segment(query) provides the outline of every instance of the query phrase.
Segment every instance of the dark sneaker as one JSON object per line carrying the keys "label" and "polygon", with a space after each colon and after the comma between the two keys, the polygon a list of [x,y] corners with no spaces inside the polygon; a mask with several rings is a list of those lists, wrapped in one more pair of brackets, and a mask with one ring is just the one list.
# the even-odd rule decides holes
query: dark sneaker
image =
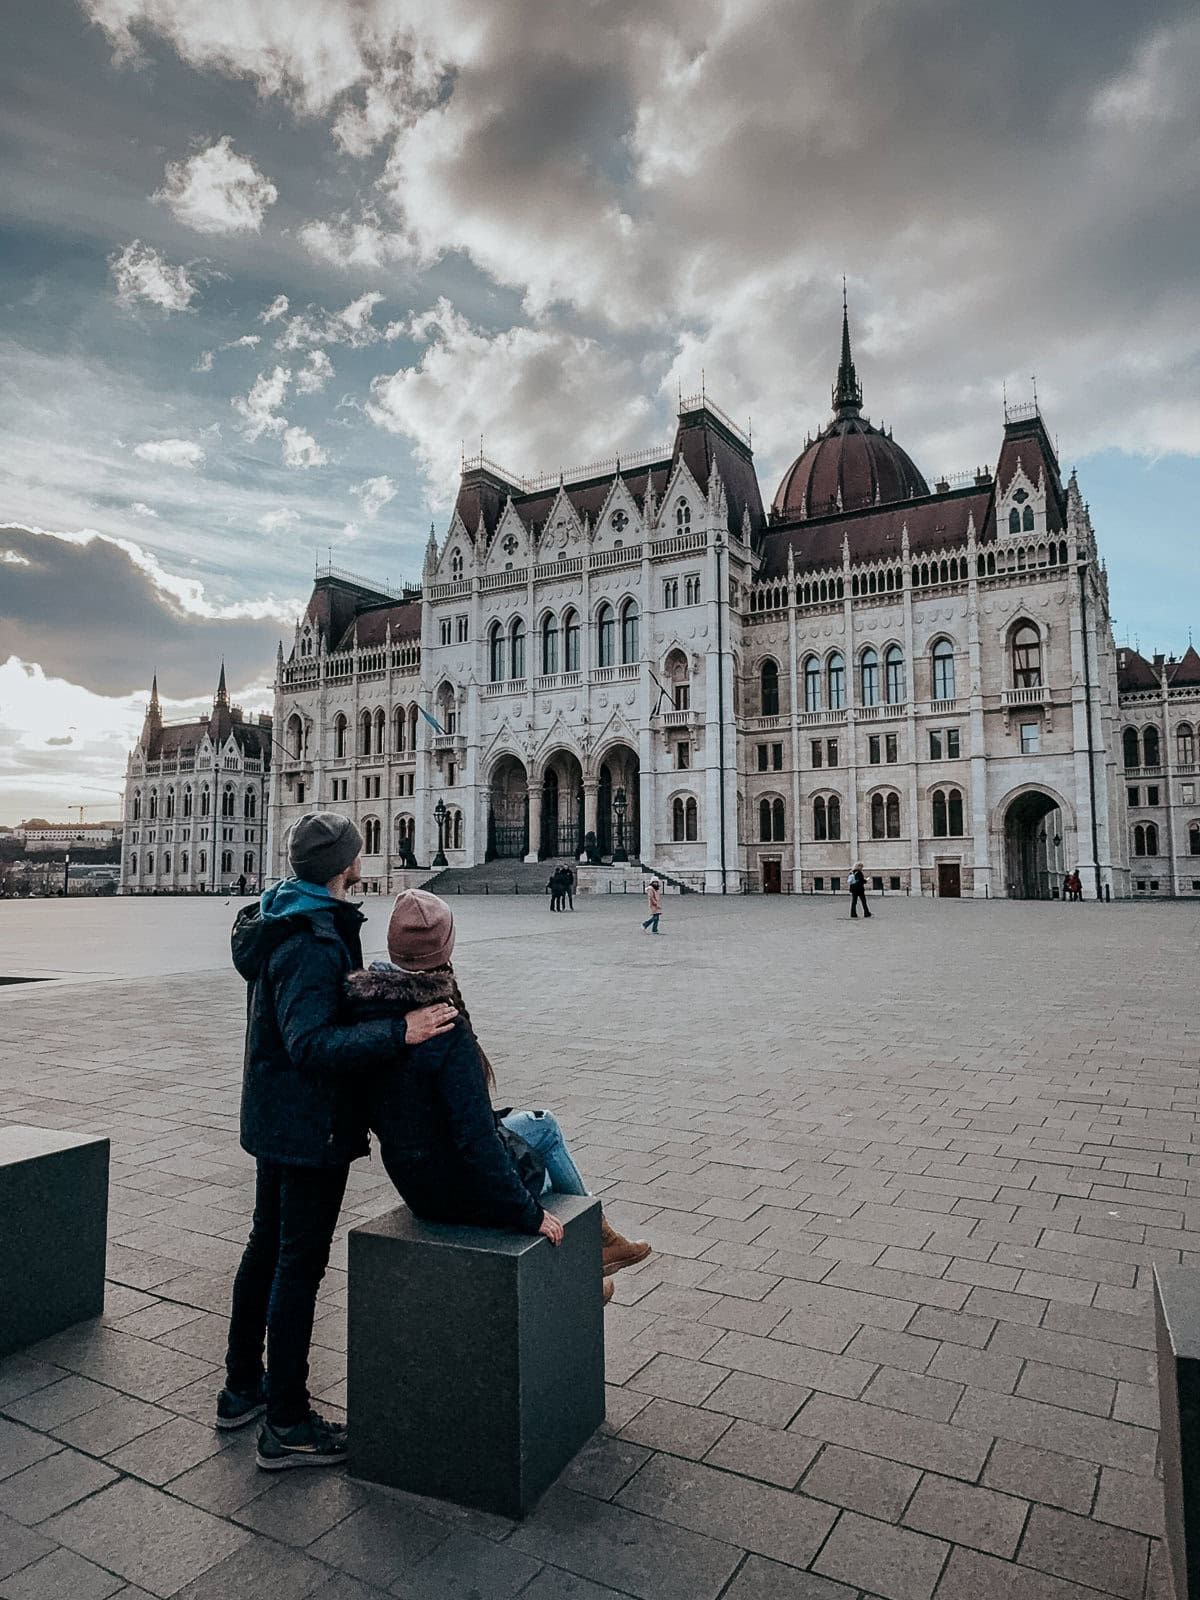
{"label": "dark sneaker", "polygon": [[266,1381],[263,1377],[254,1393],[239,1393],[227,1387],[223,1388],[217,1399],[215,1425],[218,1430],[231,1430],[241,1428],[264,1414],[266,1407]]}
{"label": "dark sneaker", "polygon": [[304,1421],[293,1426],[281,1428],[265,1422],[258,1435],[256,1460],[258,1467],[268,1470],[339,1465],[347,1461],[348,1437],[346,1428],[331,1424],[313,1410]]}

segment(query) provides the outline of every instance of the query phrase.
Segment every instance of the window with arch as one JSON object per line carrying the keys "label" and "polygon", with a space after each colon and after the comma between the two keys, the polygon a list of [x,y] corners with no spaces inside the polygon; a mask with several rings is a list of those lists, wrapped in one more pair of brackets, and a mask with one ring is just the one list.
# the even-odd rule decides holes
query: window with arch
{"label": "window with arch", "polygon": [[248,876],[254,873],[255,867],[255,856],[253,851],[245,851],[243,858],[243,870]]}
{"label": "window with arch", "polygon": [[877,793],[871,797],[871,838],[876,839],[892,839],[900,837],[900,816],[898,795],[894,792],[886,794]]}
{"label": "window with arch", "polygon": [[1129,770],[1141,766],[1140,753],[1140,741],[1137,729],[1133,727],[1126,727],[1123,731],[1122,740],[1124,767]]}
{"label": "window with arch", "polygon": [[1010,509],[1008,524],[1010,534],[1020,533],[1021,529],[1021,514],[1018,507],[1014,506]]}
{"label": "window with arch", "polygon": [[220,869],[222,873],[230,873],[233,869],[233,851],[226,850],[221,852],[221,860]]}
{"label": "window with arch", "polygon": [[892,644],[887,647],[884,657],[886,700],[891,704],[903,704],[906,699],[906,689],[903,653],[899,645]]}
{"label": "window with arch", "polygon": [[244,799],[244,820],[250,821],[256,819],[257,807],[257,798],[253,789],[248,789],[245,794]]}
{"label": "window with arch", "polygon": [[141,820],[142,812],[142,795],[140,790],[135,790],[133,798],[133,807],[132,820],[136,822]]}
{"label": "window with arch", "polygon": [[409,725],[409,749],[415,752],[417,745],[418,717],[418,709],[415,704],[409,707],[408,717]]}
{"label": "window with arch", "polygon": [[600,607],[597,613],[597,664],[599,668],[613,667],[616,663],[616,619],[612,605],[606,601]]}
{"label": "window with arch", "polygon": [[900,813],[899,796],[893,792],[888,795],[886,801],[886,833],[888,839],[900,838]]}
{"label": "window with arch", "polygon": [[813,836],[816,841],[823,841],[827,839],[827,808],[825,796],[817,796],[813,802]]}
{"label": "window with arch", "polygon": [[369,711],[364,710],[360,715],[358,721],[358,755],[370,755],[371,727],[371,716]]}
{"label": "window with arch", "polygon": [[581,669],[581,629],[578,614],[572,609],[565,614],[563,625],[563,669],[567,672],[578,673]]}
{"label": "window with arch", "polygon": [[457,732],[458,707],[453,687],[449,682],[444,682],[438,690],[437,699],[437,719],[443,732],[447,734],[453,734]]}
{"label": "window with arch", "polygon": [[198,858],[198,870],[201,875],[207,873],[207,852],[201,851]]}
{"label": "window with arch", "polygon": [[672,842],[684,842],[684,831],[685,823],[684,800],[677,796],[672,803]]}
{"label": "window with arch", "polygon": [[300,761],[306,753],[305,747],[307,736],[303,720],[298,713],[292,713],[287,722],[285,732],[286,752],[288,757],[295,761]]}
{"label": "window with arch", "polygon": [[1028,504],[1024,507],[1022,518],[1022,530],[1029,532],[1034,531],[1035,525],[1034,511],[1032,505]]}
{"label": "window with arch", "polygon": [[170,873],[171,869],[171,857],[170,852],[164,852],[162,859],[162,869],[163,873]]}
{"label": "window with arch", "polygon": [[364,854],[374,855],[380,853],[381,833],[381,824],[379,818],[366,818],[363,825]]}
{"label": "window with arch", "polygon": [[934,700],[953,700],[956,695],[955,657],[953,647],[949,640],[941,639],[935,643],[932,653],[932,680]]}
{"label": "window with arch", "polygon": [[1158,830],[1156,825],[1152,823],[1137,825],[1134,830],[1134,855],[1138,857],[1151,856],[1157,856],[1159,852]]}
{"label": "window with arch", "polygon": [[159,798],[157,790],[151,789],[149,796],[149,819],[153,820],[157,819],[159,812]]}
{"label": "window with arch", "polygon": [[695,842],[698,837],[698,808],[696,799],[690,795],[674,798],[672,805],[672,842]]}
{"label": "window with arch", "polygon": [[1177,728],[1177,762],[1182,767],[1187,767],[1193,765],[1195,761],[1195,739],[1191,725],[1184,723]]}
{"label": "window with arch", "polygon": [[621,649],[622,661],[624,665],[636,664],[640,658],[640,616],[638,604],[635,599],[627,599],[621,609]]}
{"label": "window with arch", "polygon": [[932,820],[934,837],[963,837],[963,806],[961,792],[955,789],[939,789],[934,791],[932,798]]}
{"label": "window with arch", "polygon": [[1188,833],[1189,845],[1189,853],[1194,856],[1200,856],[1200,822],[1194,822],[1189,825]]}
{"label": "window with arch", "polygon": [[211,795],[208,785],[203,785],[200,792],[200,817],[205,818],[210,815],[211,803]]}
{"label": "window with arch", "polygon": [[165,816],[167,820],[174,818],[175,814],[175,791],[173,787],[168,787],[165,796]]}
{"label": "window with arch", "polygon": [[462,810],[455,810],[452,815],[451,830],[451,849],[460,850],[464,848],[464,818]]}
{"label": "window with arch", "polygon": [[338,713],[335,717],[333,725],[333,753],[335,759],[341,759],[346,757],[348,753],[348,722],[346,716],[342,713]]}
{"label": "window with arch", "polygon": [[877,652],[872,646],[863,651],[860,662],[860,684],[861,702],[863,706],[873,706],[879,704],[879,661]]}
{"label": "window with arch", "polygon": [[782,842],[785,837],[785,812],[784,803],[781,798],[771,798],[763,797],[759,804],[759,842]]}
{"label": "window with arch", "polygon": [[456,549],[453,553],[451,559],[451,576],[452,580],[462,580],[464,569],[463,557],[460,551]]}
{"label": "window with arch", "polygon": [[1144,764],[1147,768],[1158,767],[1161,761],[1159,732],[1156,726],[1150,725],[1143,730],[1143,744]]}
{"label": "window with arch", "polygon": [[768,658],[762,662],[760,669],[760,706],[762,716],[778,716],[780,712],[779,673],[778,663]]}
{"label": "window with arch", "polygon": [[830,709],[842,709],[845,704],[845,659],[841,652],[834,652],[829,659],[827,669],[828,695],[828,705]]}
{"label": "window with arch", "polygon": [[488,632],[489,652],[489,681],[494,683],[503,681],[505,674],[505,641],[503,629],[499,622],[493,622]]}
{"label": "window with arch", "polygon": [[510,637],[510,675],[513,680],[525,679],[526,674],[526,630],[524,621],[517,617],[512,623]]}
{"label": "window with arch", "polygon": [[805,661],[803,670],[806,713],[812,713],[822,709],[821,686],[821,667],[817,656],[808,656]]}
{"label": "window with arch", "polygon": [[1021,622],[1012,635],[1012,659],[1014,688],[1036,688],[1042,686],[1042,657],[1040,637],[1036,628],[1030,622]]}
{"label": "window with arch", "polygon": [[828,838],[832,841],[837,841],[841,839],[840,799],[837,795],[833,795],[828,798],[827,805],[827,820]]}
{"label": "window with arch", "polygon": [[191,818],[193,814],[193,803],[194,797],[191,785],[185,785],[182,796],[182,814],[184,818]]}
{"label": "window with arch", "polygon": [[685,533],[690,531],[691,521],[691,509],[686,500],[681,498],[676,502],[675,511],[675,517],[677,533]]}
{"label": "window with arch", "polygon": [[676,648],[669,653],[664,664],[664,672],[670,695],[670,708],[676,710],[688,710],[690,706],[690,679],[688,661],[682,650]]}
{"label": "window with arch", "polygon": [[386,717],[383,708],[377,708],[373,717],[373,750],[375,754],[382,755],[385,750],[386,728]]}
{"label": "window with arch", "polygon": [[559,655],[560,633],[558,620],[555,614],[549,613],[543,621],[541,640],[541,670],[543,675],[549,676],[559,673]]}
{"label": "window with arch", "polygon": [[132,854],[130,857],[130,873],[136,875],[138,870],[138,858],[136,854]]}
{"label": "window with arch", "polygon": [[407,746],[407,715],[404,707],[395,707],[392,715],[393,733],[393,748],[396,753],[401,753],[405,751]]}
{"label": "window with arch", "polygon": [[181,853],[180,862],[180,869],[182,873],[187,874],[189,870],[189,854],[185,851]]}
{"label": "window with arch", "polygon": [[232,784],[226,784],[223,790],[221,800],[221,815],[223,819],[232,819],[235,815],[235,794]]}

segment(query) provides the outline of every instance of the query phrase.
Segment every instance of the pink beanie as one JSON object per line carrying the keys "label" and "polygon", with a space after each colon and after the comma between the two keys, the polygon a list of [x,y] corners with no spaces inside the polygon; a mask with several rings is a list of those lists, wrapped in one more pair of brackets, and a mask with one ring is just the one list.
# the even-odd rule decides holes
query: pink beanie
{"label": "pink beanie", "polygon": [[398,895],[389,921],[387,939],[389,957],[395,965],[411,971],[428,971],[448,963],[455,945],[455,929],[452,913],[447,903],[434,894],[418,889],[410,889]]}

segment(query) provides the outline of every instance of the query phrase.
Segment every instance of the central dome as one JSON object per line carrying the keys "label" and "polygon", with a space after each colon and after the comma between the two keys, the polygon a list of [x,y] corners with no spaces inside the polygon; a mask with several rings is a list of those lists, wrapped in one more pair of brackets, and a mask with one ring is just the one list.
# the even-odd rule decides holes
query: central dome
{"label": "central dome", "polygon": [[847,313],[844,307],[841,363],[832,396],[834,419],[812,440],[783,476],[771,510],[780,521],[828,515],[928,495],[928,485],[908,454],[886,433],[861,416],[862,392],[851,356]]}

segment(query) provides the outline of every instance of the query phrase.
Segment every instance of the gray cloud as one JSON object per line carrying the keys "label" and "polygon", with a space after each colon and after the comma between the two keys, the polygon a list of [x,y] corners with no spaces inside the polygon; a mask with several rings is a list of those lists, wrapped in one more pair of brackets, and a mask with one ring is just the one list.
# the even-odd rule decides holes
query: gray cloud
{"label": "gray cloud", "polygon": [[106,697],[138,693],[157,669],[164,689],[181,699],[202,694],[214,684],[220,659],[225,658],[231,683],[259,680],[270,671],[276,641],[283,629],[280,618],[198,613],[197,586],[158,576],[153,564],[136,558],[136,548],[97,537],[84,542],[15,525],[0,526],[0,553],[5,575],[0,591],[0,629],[5,655],[39,663],[48,676],[62,678]]}

